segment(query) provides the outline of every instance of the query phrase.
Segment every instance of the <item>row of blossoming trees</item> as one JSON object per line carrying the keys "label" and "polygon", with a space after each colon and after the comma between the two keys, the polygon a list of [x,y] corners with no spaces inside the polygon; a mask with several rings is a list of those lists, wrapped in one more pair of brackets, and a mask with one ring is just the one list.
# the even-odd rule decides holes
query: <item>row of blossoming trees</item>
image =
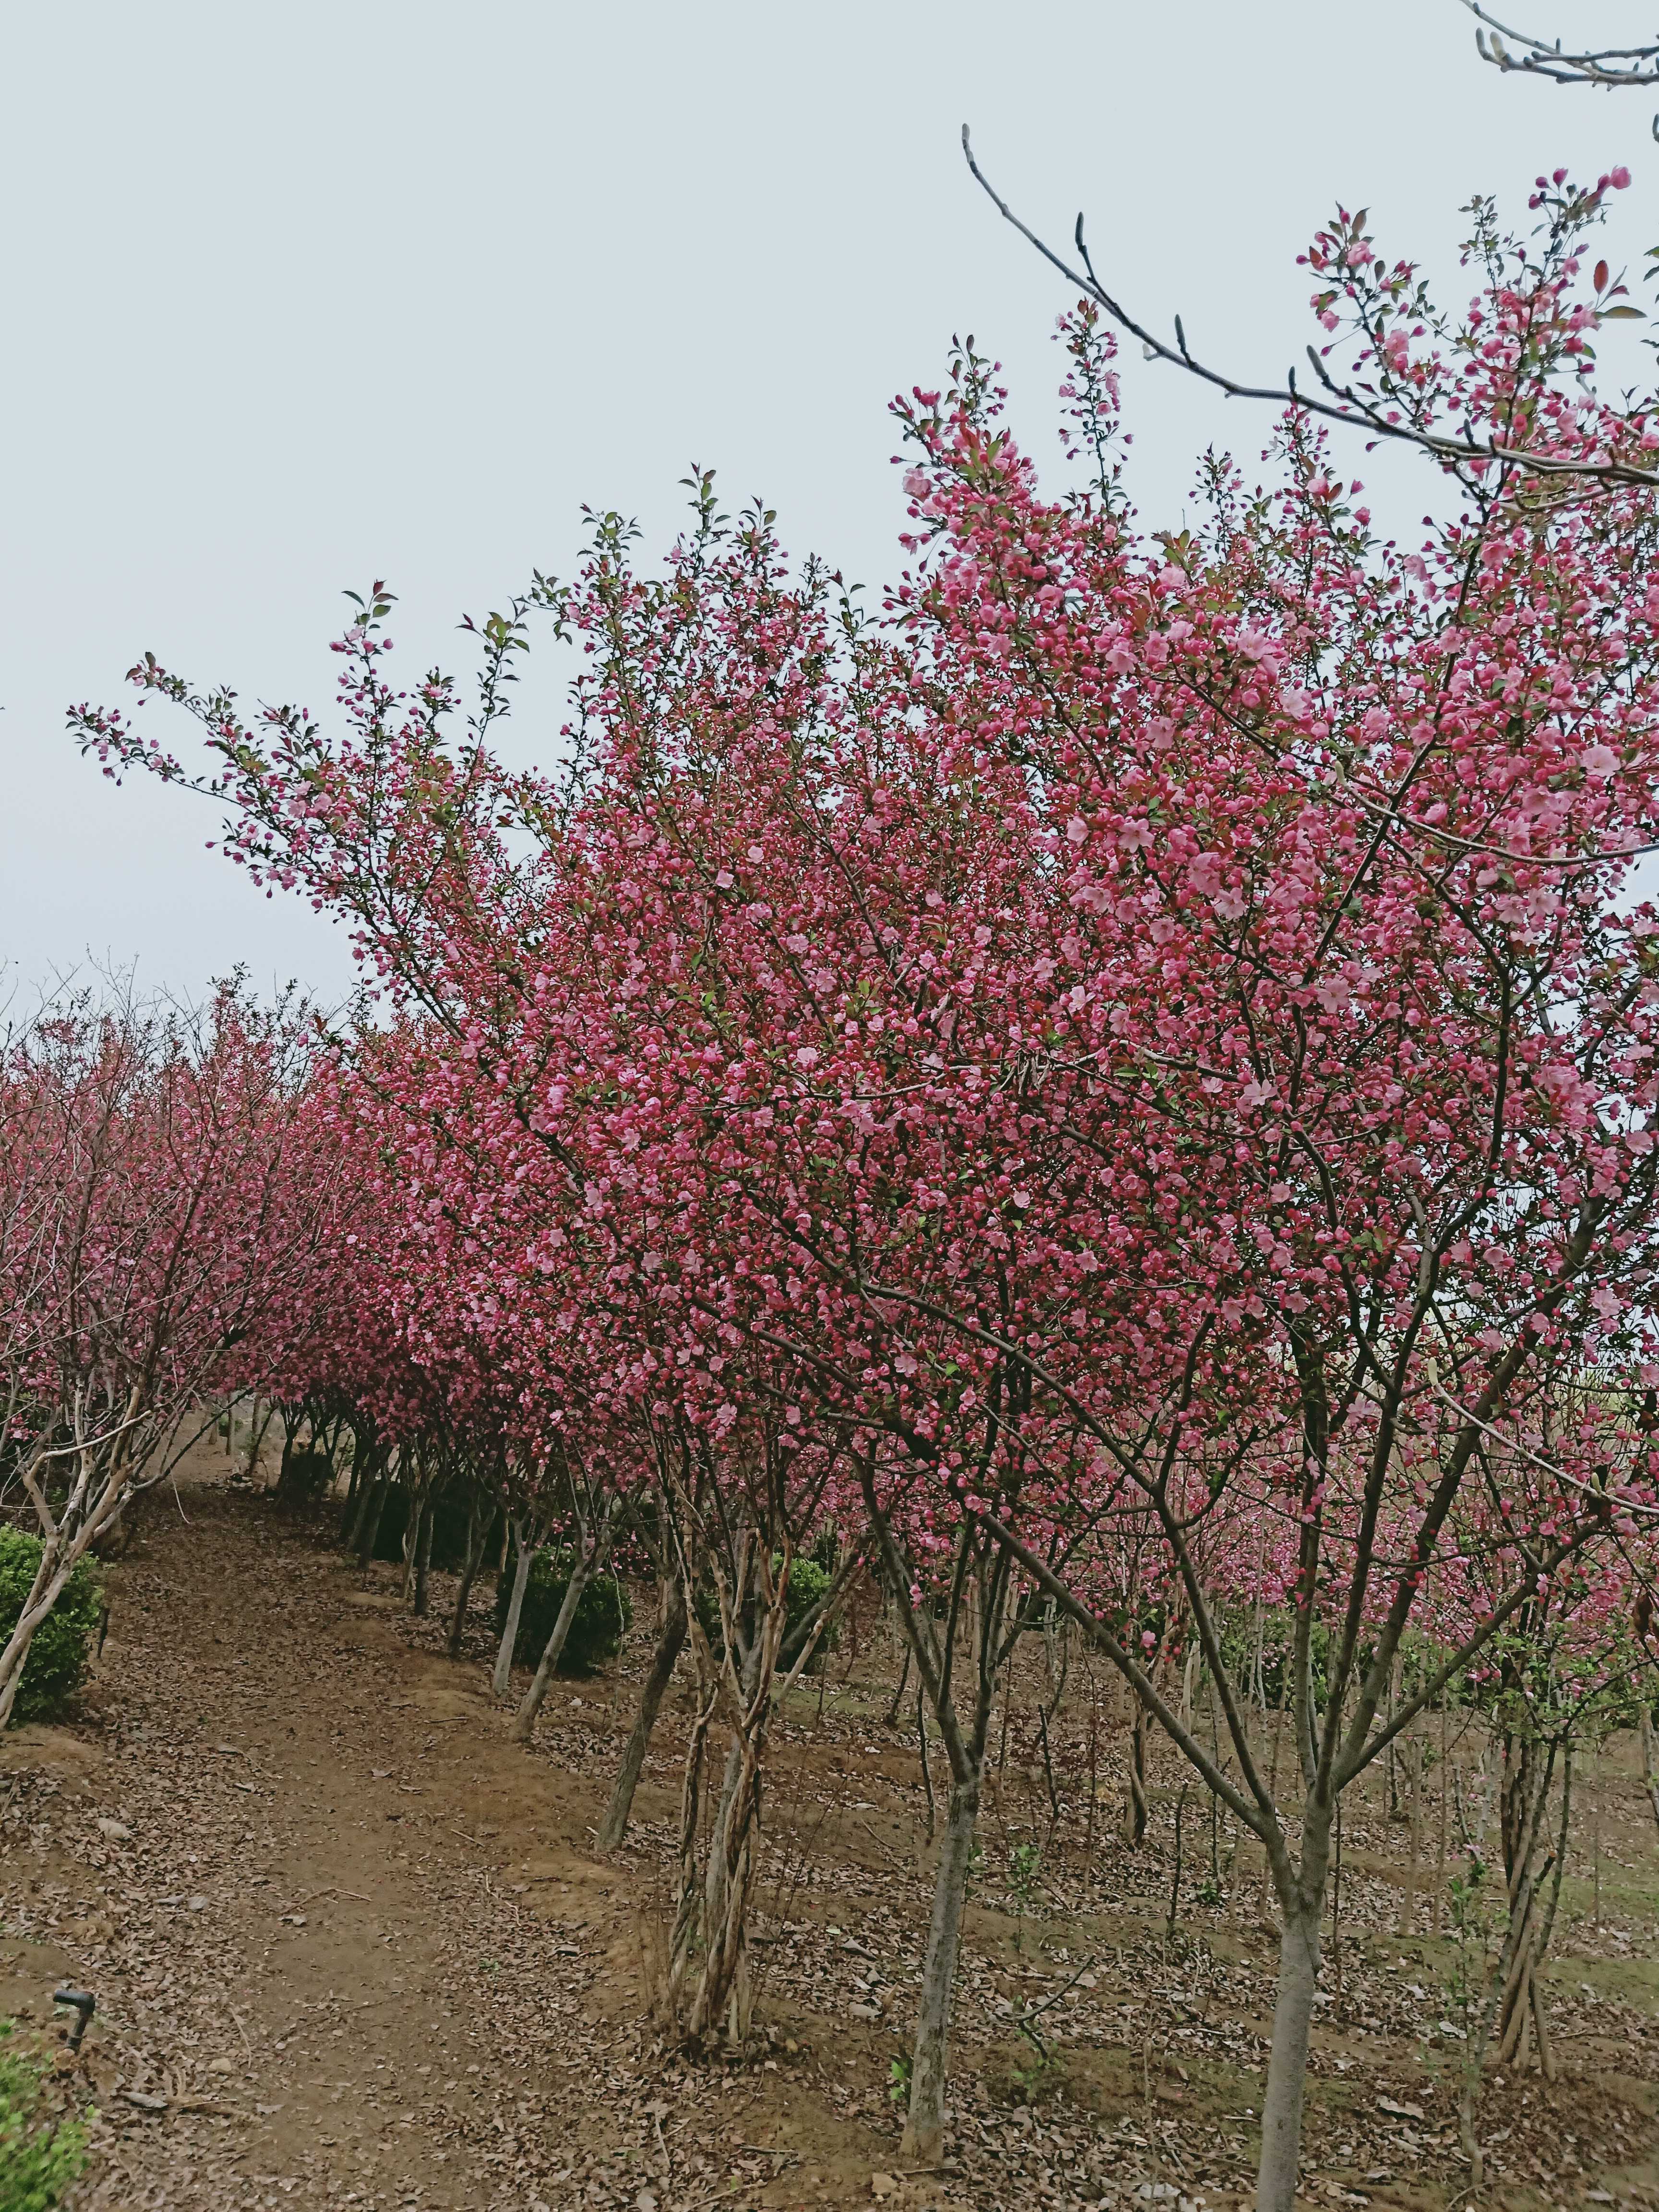
{"label": "row of blossoming trees", "polygon": [[[1469,446],[1443,472],[1449,508],[1414,550],[1381,542],[1305,417],[1280,425],[1270,495],[1210,465],[1201,532],[1146,535],[1120,492],[1112,348],[1090,307],[1064,323],[1073,490],[1044,497],[983,362],[960,352],[946,388],[902,402],[912,564],[874,619],[821,566],[788,567],[764,509],[726,520],[700,479],[694,525],[660,574],[641,570],[626,526],[602,517],[573,587],[545,580],[483,626],[483,681],[459,741],[448,678],[396,687],[379,589],[338,645],[340,727],[193,692],[151,658],[136,680],[196,714],[221,764],[193,779],[131,719],[81,708],[75,722],[101,757],[203,784],[226,801],[235,858],[349,920],[382,1006],[307,1093],[343,1202],[325,1267],[260,1382],[295,1402],[330,1392],[359,1409],[383,1451],[441,1438],[507,1502],[525,1553],[557,1512],[591,1571],[625,1514],[651,1542],[666,1595],[631,1768],[683,1643],[695,1669],[666,1999],[693,2039],[747,2025],[745,1932],[769,1713],[857,1563],[884,1577],[949,1759],[951,1784],[921,1990],[906,2149],[929,2164],[943,2141],[950,1997],[998,1674],[1016,1636],[1049,1607],[1086,1634],[1266,1857],[1284,1929],[1261,2160],[1263,2212],[1291,2205],[1331,1844],[1339,1798],[1427,1707],[1455,1694],[1583,1704],[1617,1686],[1659,1499],[1650,1442],[1659,916],[1635,901],[1632,858],[1659,838],[1659,552],[1649,416],[1596,399],[1592,341],[1609,281],[1579,271],[1601,197],[1555,182],[1524,250],[1476,209],[1477,301],[1451,325],[1346,216],[1315,244],[1319,310],[1377,406]],[[586,656],[558,774],[511,774],[492,741],[538,618]],[[1242,1609],[1267,1604],[1288,1620],[1294,1784],[1280,1803],[1224,1644]],[[1532,1870],[1551,1763],[1516,1779],[1502,2032],[1531,2003]],[[823,1609],[788,1633],[789,1562],[831,1527],[842,1568]],[[1197,1650],[1219,1705],[1202,1741],[1169,1686],[1176,1647]],[[1561,472],[1615,458],[1628,481]]]}
{"label": "row of blossoming trees", "polygon": [[207,1420],[204,1395],[271,1371],[311,1334],[313,1287],[339,1236],[343,1183],[320,1112],[314,1048],[304,1016],[291,1006],[261,1011],[233,983],[200,1011],[71,992],[14,1028],[0,1051],[0,1497],[35,1525],[42,1543],[32,1589],[0,1644],[0,1728],[10,1717],[33,1638],[88,1552],[111,1536],[143,1493],[165,1480]]}

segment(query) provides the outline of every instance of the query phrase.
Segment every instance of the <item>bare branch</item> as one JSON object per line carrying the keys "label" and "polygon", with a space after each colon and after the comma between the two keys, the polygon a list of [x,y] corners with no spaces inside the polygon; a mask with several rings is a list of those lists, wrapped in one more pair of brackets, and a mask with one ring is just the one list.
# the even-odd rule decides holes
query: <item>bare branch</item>
{"label": "bare branch", "polygon": [[1475,0],[1464,0],[1464,3],[1483,28],[1476,28],[1477,47],[1483,59],[1503,71],[1522,71],[1562,84],[1582,84],[1608,89],[1659,86],[1659,41],[1646,45],[1565,52],[1559,39],[1550,42],[1504,25]]}
{"label": "bare branch", "polygon": [[1148,356],[1182,368],[1230,397],[1262,401],[1359,431],[1370,438],[1413,446],[1457,474],[1472,491],[1482,489],[1480,477],[1495,465],[1543,479],[1583,480],[1659,488],[1659,473],[1613,459],[1595,462],[1510,446],[1501,441],[1449,437],[1393,418],[1349,385],[1336,383],[1310,346],[1308,356],[1326,397],[1304,391],[1291,369],[1283,386],[1249,385],[1196,359],[1187,344],[1180,317],[1176,317],[1174,344],[1159,338],[1135,319],[1099,281],[1084,241],[1082,215],[1078,216],[1074,238],[1082,268],[1070,264],[1018,216],[985,176],[973,152],[968,125],[961,131],[964,155],[971,173],[1006,220],[1068,281],[1099,305],[1118,326],[1137,338]]}

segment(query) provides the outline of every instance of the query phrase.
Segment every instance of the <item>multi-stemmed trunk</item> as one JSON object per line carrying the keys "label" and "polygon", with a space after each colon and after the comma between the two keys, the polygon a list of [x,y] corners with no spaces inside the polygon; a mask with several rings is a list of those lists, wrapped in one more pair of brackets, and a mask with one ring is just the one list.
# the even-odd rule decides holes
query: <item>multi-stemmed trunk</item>
{"label": "multi-stemmed trunk", "polygon": [[[1012,1562],[1000,1541],[987,1541],[965,1525],[958,1536],[943,1625],[937,1625],[931,1603],[922,1598],[881,1509],[868,1463],[861,1470],[890,1597],[896,1607],[950,1764],[951,1791],[936,1870],[933,1899],[911,2058],[909,2096],[901,2155],[917,2166],[936,2165],[944,2148],[952,1996],[982,1787],[990,1719],[996,1681],[1013,1642],[1003,1631]],[[959,1701],[955,1686],[966,1673],[969,1694]]]}
{"label": "multi-stemmed trunk", "polygon": [[[139,1425],[139,1395],[136,1388],[128,1398],[124,1421],[100,1437],[81,1437],[75,1446],[55,1453],[44,1447],[20,1468],[22,1483],[33,1505],[42,1534],[42,1549],[28,1594],[0,1650],[0,1731],[9,1723],[33,1637],[56,1606],[81,1559],[118,1522],[137,1491],[143,1462],[133,1432]],[[58,1458],[70,1458],[74,1468],[66,1499],[54,1510],[45,1489],[46,1467]],[[82,1411],[77,1404],[76,1426],[79,1430]]]}
{"label": "multi-stemmed trunk", "polygon": [[[1572,1802],[1570,1744],[1565,1743],[1560,1828],[1555,1849],[1540,1854],[1558,1747],[1511,1733],[1505,1735],[1501,1824],[1506,1880],[1504,1939],[1488,1981],[1478,2022],[1468,2030],[1464,2045],[1459,2108],[1460,2142],[1470,2163],[1472,2188],[1480,2186],[1485,2164],[1475,2124],[1480,2083],[1495,2034],[1500,2063],[1521,2063],[1530,2029],[1536,2032],[1541,2069],[1550,2080],[1555,2076],[1543,1993],[1537,1977],[1551,1936],[1567,1845]],[[1547,1905],[1542,1899],[1542,1886],[1553,1869],[1554,1879]]]}
{"label": "multi-stemmed trunk", "polygon": [[641,1690],[634,1725],[626,1745],[607,1808],[597,1833],[596,1848],[603,1854],[618,1850],[627,1832],[633,1800],[659,1709],[687,1637],[687,1613],[684,1582],[678,1573],[670,1573],[661,1582],[659,1632],[650,1665]]}
{"label": "multi-stemmed trunk", "polygon": [[57,1604],[85,1547],[65,1546],[54,1537],[45,1541],[30,1590],[0,1654],[0,1731],[9,1725],[34,1635]]}
{"label": "multi-stemmed trunk", "polygon": [[723,1786],[710,1837],[703,1886],[703,1964],[687,2023],[687,2037],[694,2045],[724,2024],[730,2041],[739,2047],[747,2038],[753,1996],[748,1964],[747,1915],[753,1884],[761,1812],[761,1778],[784,1613],[781,1602],[764,1617],[739,1674],[743,1692],[735,1704]]}
{"label": "multi-stemmed trunk", "polygon": [[[747,2034],[750,1992],[747,1967],[746,1917],[753,1875],[755,1832],[760,1813],[760,1777],[787,1601],[787,1574],[771,1577],[751,1536],[743,1544],[731,1588],[721,1592],[722,1649],[717,1658],[693,1611],[686,1620],[696,1662],[699,1698],[684,1759],[678,1875],[666,1981],[666,2009],[690,2043],[696,2044],[725,2023],[735,2042]],[[731,1729],[722,1779],[700,1872],[698,1865],[698,1833],[708,1763],[708,1735],[723,1691]],[[761,1582],[763,1606],[746,1639],[742,1637],[744,1616],[750,1609],[751,1574]],[[692,1988],[693,1963],[701,1935],[702,1966]]]}
{"label": "multi-stemmed trunk", "polygon": [[[723,1650],[717,1660],[692,1607],[686,1609],[686,1628],[693,1644],[698,1682],[697,1709],[688,1742],[682,1801],[678,1878],[665,1990],[666,2014],[693,2045],[723,2028],[729,2040],[740,2045],[748,2035],[752,2000],[748,1960],[747,1922],[756,1872],[765,1753],[771,1712],[810,1657],[852,1571],[847,1560],[809,1626],[789,1639],[787,1675],[779,1680],[785,1653],[791,1549],[787,1539],[778,1564],[752,1530],[741,1540],[728,1585],[720,1588]],[[697,1870],[697,1836],[708,1760],[708,1733],[723,1689],[732,1730],[701,1881]],[[702,1938],[702,1964],[688,2007],[685,2001],[698,1933]],[[681,1546],[682,1572],[692,1549]]]}

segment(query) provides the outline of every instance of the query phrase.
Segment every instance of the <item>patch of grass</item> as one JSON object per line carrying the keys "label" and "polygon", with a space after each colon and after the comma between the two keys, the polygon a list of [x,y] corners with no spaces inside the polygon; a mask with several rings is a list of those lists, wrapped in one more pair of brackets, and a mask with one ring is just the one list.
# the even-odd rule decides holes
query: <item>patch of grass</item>
{"label": "patch of grass", "polygon": [[60,2117],[50,2108],[42,2087],[43,2069],[15,2043],[15,2022],[0,2021],[0,2212],[51,2212],[83,2170],[87,2159],[85,2126],[79,2119]]}

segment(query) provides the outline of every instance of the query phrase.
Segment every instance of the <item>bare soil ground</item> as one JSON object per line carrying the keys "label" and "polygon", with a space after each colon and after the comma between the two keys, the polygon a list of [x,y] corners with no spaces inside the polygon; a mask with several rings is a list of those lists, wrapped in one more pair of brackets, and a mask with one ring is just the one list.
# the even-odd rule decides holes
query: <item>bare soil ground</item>
{"label": "bare soil ground", "polygon": [[[97,2109],[81,2210],[307,2206],[657,2212],[884,2202],[901,2207],[1232,2206],[1248,2193],[1275,1959],[1255,1864],[1161,1769],[1147,1843],[1132,1851],[1120,1839],[1121,1728],[1115,1702],[1079,1668],[1042,1762],[1031,1689],[1016,1687],[969,1913],[957,2002],[954,2156],[939,2173],[902,2173],[890,2069],[905,2050],[931,1887],[914,1701],[887,1723],[897,1665],[871,1602],[822,1679],[794,1694],[776,1734],[757,1936],[758,2039],[745,2055],[690,2064],[658,2042],[644,2016],[641,1936],[665,1903],[682,1714],[665,1711],[623,1853],[600,1862],[591,1848],[651,1631],[642,1618],[613,1677],[554,1686],[532,1750],[513,1747],[488,1693],[484,1606],[461,1662],[442,1656],[442,1577],[430,1621],[405,1619],[390,1569],[363,1580],[328,1547],[325,1528],[287,1517],[205,1455],[177,1498],[158,1497],[129,1556],[108,1574],[112,1623],[95,1677],[70,1725],[15,1730],[0,1747],[0,2009],[52,2037],[52,1990],[64,1976],[98,1995],[81,2064],[61,2056],[60,2094]],[[1510,2071],[1482,2094],[1487,2203],[1510,2208],[1659,2202],[1658,1835],[1626,1745],[1589,1777],[1550,1976],[1559,2081]],[[1407,1905],[1407,1827],[1384,1816],[1379,1784],[1348,1815],[1341,1925],[1316,2031],[1303,2190],[1309,2203],[1446,2208],[1468,2193],[1455,2131],[1459,1975],[1471,1962],[1429,1897]],[[1419,1808],[1419,1881],[1431,1887],[1441,1811],[1431,1792]],[[1176,1808],[1184,1818],[1181,1899],[1170,1929]],[[1467,1816],[1479,1778],[1463,1767],[1448,1807]]]}

